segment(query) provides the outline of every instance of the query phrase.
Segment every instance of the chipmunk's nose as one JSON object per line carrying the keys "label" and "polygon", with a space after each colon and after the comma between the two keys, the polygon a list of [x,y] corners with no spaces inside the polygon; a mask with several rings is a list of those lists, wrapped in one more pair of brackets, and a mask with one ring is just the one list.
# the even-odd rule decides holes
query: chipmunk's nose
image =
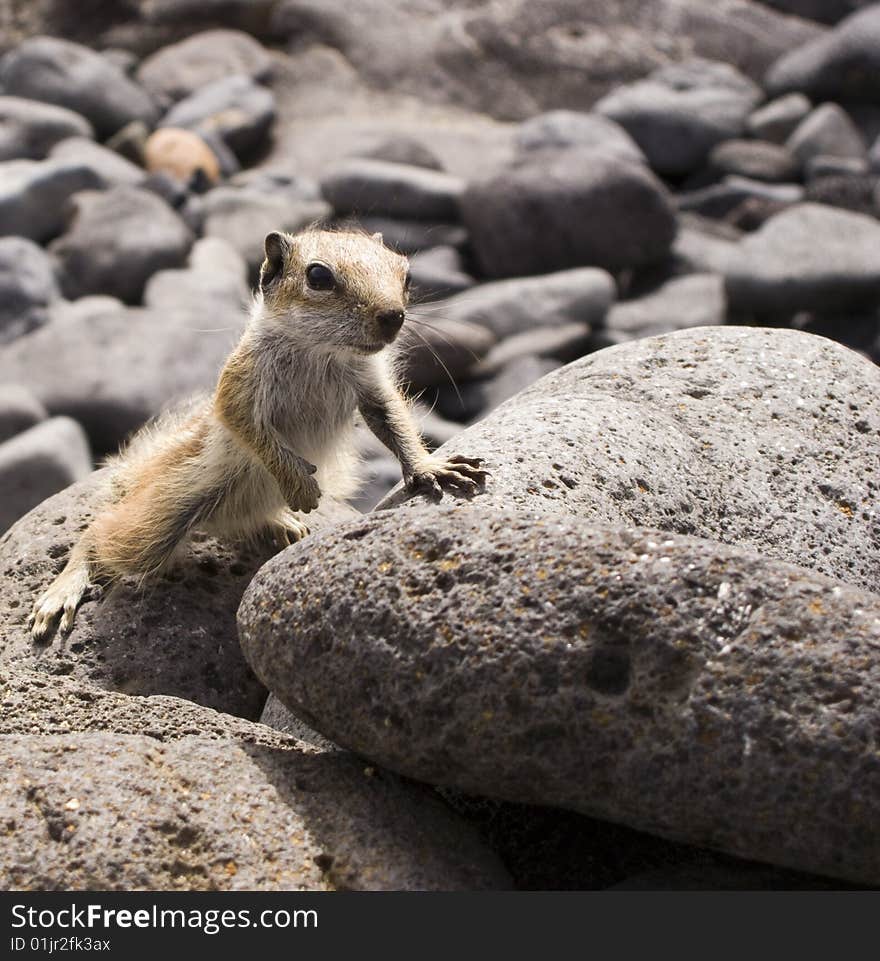
{"label": "chipmunk's nose", "polygon": [[400,309],[386,309],[377,313],[375,318],[378,326],[383,336],[390,341],[396,336],[404,322],[405,314],[404,310]]}

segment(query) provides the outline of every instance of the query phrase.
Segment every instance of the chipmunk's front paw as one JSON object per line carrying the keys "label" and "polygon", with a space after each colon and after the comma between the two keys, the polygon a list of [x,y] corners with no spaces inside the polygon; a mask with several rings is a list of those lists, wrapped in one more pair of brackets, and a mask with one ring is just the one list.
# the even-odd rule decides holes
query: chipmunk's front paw
{"label": "chipmunk's front paw", "polygon": [[411,473],[404,478],[406,486],[411,491],[425,491],[438,499],[442,497],[444,489],[456,489],[468,494],[476,493],[484,484],[489,472],[481,466],[484,462],[479,458],[470,458],[459,455],[452,455],[447,461],[431,458],[422,463]]}
{"label": "chipmunk's front paw", "polygon": [[53,584],[35,603],[28,619],[28,626],[35,641],[41,641],[46,637],[57,617],[61,615],[59,630],[62,634],[69,633],[73,626],[77,609],[86,591],[89,582],[80,578],[70,578],[60,577]]}
{"label": "chipmunk's front paw", "polygon": [[291,485],[286,495],[287,504],[291,510],[307,513],[317,508],[321,497],[321,489],[311,474],[301,474]]}

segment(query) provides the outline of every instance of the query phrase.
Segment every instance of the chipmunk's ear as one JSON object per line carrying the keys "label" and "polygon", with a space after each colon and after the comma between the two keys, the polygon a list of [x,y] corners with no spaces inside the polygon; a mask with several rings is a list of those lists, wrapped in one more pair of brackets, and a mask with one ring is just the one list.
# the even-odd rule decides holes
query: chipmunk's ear
{"label": "chipmunk's ear", "polygon": [[263,291],[275,280],[283,274],[285,265],[290,252],[290,245],[288,239],[284,234],[277,232],[271,232],[266,237],[264,242],[265,258],[260,270],[260,286]]}
{"label": "chipmunk's ear", "polygon": [[372,239],[378,241],[379,243],[383,243],[383,235],[380,231],[372,234]]}

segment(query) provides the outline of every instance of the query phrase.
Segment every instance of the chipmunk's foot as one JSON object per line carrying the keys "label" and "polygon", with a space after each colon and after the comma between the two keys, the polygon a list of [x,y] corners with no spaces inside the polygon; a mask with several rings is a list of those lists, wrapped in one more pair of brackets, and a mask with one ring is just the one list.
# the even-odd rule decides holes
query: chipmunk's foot
{"label": "chipmunk's foot", "polygon": [[433,457],[420,464],[410,475],[405,477],[405,484],[409,490],[425,490],[437,499],[442,497],[444,489],[456,489],[467,494],[476,493],[484,484],[489,472],[482,467],[483,459],[465,457],[461,455],[454,455],[445,461]]}
{"label": "chipmunk's foot", "polygon": [[308,526],[291,513],[285,513],[276,524],[274,528],[274,532],[276,536],[284,545],[289,546],[301,540],[311,532]]}
{"label": "chipmunk's foot", "polygon": [[50,631],[56,619],[61,615],[59,630],[63,635],[69,633],[73,626],[77,609],[89,586],[88,572],[84,570],[64,571],[37,600],[28,619],[28,626],[35,641],[43,641]]}

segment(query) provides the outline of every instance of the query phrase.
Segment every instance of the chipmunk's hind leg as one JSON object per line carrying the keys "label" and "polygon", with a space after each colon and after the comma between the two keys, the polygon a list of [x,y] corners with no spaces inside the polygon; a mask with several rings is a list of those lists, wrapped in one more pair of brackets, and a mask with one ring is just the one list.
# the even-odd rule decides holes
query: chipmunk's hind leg
{"label": "chipmunk's hind leg", "polygon": [[141,581],[164,571],[180,545],[186,541],[193,529],[211,516],[222,496],[221,492],[193,489],[186,496],[167,490],[158,484],[123,499],[113,510],[97,518],[93,526],[95,542],[95,566],[99,573],[114,580],[124,576],[135,576]]}
{"label": "chipmunk's hind leg", "polygon": [[88,530],[74,547],[64,569],[51,585],[35,602],[28,620],[28,625],[35,640],[40,641],[46,637],[57,617],[61,615],[59,630],[66,634],[72,629],[76,612],[90,584],[90,565],[89,560],[91,545]]}

